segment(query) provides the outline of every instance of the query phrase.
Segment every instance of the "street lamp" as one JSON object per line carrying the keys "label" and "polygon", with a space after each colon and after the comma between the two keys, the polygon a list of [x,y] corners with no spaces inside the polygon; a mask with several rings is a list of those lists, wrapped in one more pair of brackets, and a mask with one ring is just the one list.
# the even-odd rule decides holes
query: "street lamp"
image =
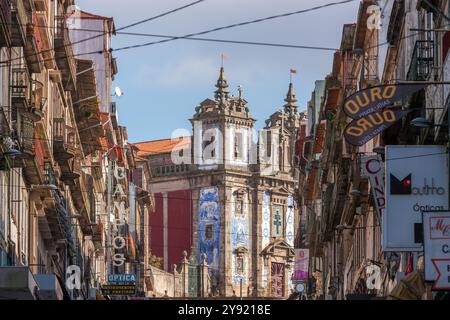
{"label": "street lamp", "polygon": [[380,155],[384,155],[385,153],[385,147],[383,146],[378,146],[374,148],[373,147],[373,152]]}
{"label": "street lamp", "polygon": [[416,118],[415,118],[410,122],[411,124],[412,125],[419,128],[426,128],[439,127],[443,127],[448,125],[436,124],[434,124],[423,117],[418,117]]}
{"label": "street lamp", "polygon": [[42,185],[32,185],[30,191],[39,190],[49,190],[54,191],[58,190],[58,187],[53,184],[44,184]]}
{"label": "street lamp", "polygon": [[334,228],[338,231],[342,231],[348,229],[353,229],[352,227],[347,225],[341,224],[338,225]]}
{"label": "street lamp", "polygon": [[20,151],[16,149],[11,149],[3,153],[3,156],[5,156],[9,157],[13,159],[17,157],[19,157],[19,158],[24,155],[23,152]]}

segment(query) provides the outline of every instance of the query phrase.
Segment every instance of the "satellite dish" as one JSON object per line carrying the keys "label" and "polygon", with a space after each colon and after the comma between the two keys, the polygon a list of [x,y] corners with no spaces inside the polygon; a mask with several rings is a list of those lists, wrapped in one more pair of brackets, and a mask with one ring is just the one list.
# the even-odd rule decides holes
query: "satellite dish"
{"label": "satellite dish", "polygon": [[118,87],[115,87],[115,96],[120,97],[123,95],[123,94],[122,90]]}

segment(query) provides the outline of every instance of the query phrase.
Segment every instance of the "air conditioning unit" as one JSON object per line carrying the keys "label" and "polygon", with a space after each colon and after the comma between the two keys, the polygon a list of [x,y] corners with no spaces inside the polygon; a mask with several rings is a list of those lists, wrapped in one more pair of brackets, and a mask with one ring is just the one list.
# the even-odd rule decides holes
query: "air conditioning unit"
{"label": "air conditioning unit", "polygon": [[96,300],[97,294],[97,288],[89,288],[88,293],[88,299],[91,300]]}

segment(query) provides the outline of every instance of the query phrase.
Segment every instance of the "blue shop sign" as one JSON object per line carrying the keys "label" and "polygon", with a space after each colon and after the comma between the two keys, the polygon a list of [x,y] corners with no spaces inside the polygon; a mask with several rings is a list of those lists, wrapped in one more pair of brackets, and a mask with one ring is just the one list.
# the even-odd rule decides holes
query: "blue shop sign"
{"label": "blue shop sign", "polygon": [[112,274],[108,275],[108,282],[111,283],[135,283],[136,279],[136,275],[134,274]]}

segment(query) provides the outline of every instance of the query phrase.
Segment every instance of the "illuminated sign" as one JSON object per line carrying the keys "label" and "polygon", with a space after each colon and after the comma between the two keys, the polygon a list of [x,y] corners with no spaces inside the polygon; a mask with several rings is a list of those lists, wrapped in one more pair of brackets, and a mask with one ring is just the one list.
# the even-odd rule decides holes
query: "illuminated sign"
{"label": "illuminated sign", "polygon": [[392,125],[397,121],[407,115],[411,110],[404,111],[399,108],[389,108],[383,110],[374,112],[354,120],[345,128],[344,135],[345,138],[348,143],[355,146],[361,146],[372,140],[376,136]]}
{"label": "illuminated sign", "polygon": [[113,285],[103,285],[101,289],[103,295],[136,295],[136,286],[134,285],[117,285],[111,284]]}
{"label": "illuminated sign", "polygon": [[381,110],[386,107],[394,105],[397,102],[426,87],[426,84],[410,84],[406,85],[399,84],[395,85],[387,85],[371,87],[360,91],[350,96],[344,101],[343,108],[344,111],[347,116],[353,119],[360,119],[370,114]]}
{"label": "illuminated sign", "polygon": [[[114,188],[113,197],[115,197],[114,206],[114,211],[118,213],[118,219],[116,219],[114,214],[114,229],[119,229],[117,228],[126,224],[125,215],[125,206],[126,194],[123,189],[121,182],[126,179],[126,171],[124,167],[116,166],[114,172],[114,176],[118,182]],[[126,247],[126,239],[120,235],[116,235],[112,241],[112,245],[115,250],[120,250]],[[119,267],[117,266],[122,266],[125,262],[125,257],[124,253],[115,253],[113,256],[113,265]]]}
{"label": "illuminated sign", "polygon": [[136,279],[136,278],[135,274],[110,274],[108,277],[108,281],[110,284],[115,283],[113,284],[124,283],[128,284],[132,283],[135,283]]}

